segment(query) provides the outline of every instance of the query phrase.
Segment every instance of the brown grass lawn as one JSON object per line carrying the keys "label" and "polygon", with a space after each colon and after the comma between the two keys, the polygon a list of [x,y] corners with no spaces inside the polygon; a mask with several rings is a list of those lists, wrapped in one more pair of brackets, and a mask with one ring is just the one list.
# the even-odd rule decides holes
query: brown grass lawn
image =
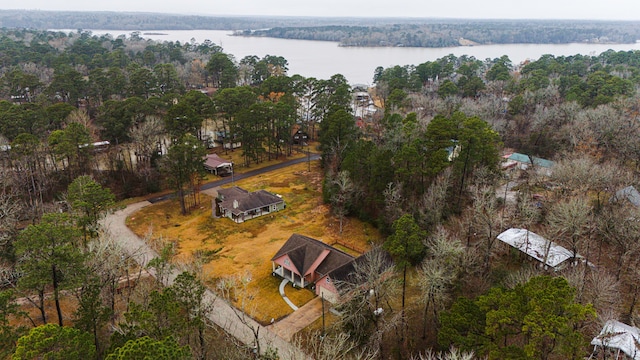
{"label": "brown grass lawn", "polygon": [[[211,217],[211,197],[201,194],[200,207],[185,217],[181,215],[176,201],[163,202],[143,209],[128,219],[127,224],[139,236],[150,235],[152,242],[174,242],[178,248],[177,261],[188,263],[198,258],[204,261],[203,272],[210,285],[215,285],[218,279],[237,276],[250,280],[248,286],[249,302],[246,308],[256,320],[266,324],[273,318],[277,320],[292,312],[278,294],[280,279],[272,276],[271,258],[293,233],[298,233],[324,241],[356,256],[369,248],[370,244],[380,242],[381,238],[376,229],[355,219],[346,219],[342,236],[338,232],[338,221],[329,211],[329,207],[323,204],[321,198],[321,176],[319,165],[314,162],[311,173],[307,171],[308,164],[300,164],[275,172],[236,182],[236,185],[251,191],[263,189],[282,195],[288,207],[283,211],[237,224],[229,219]],[[287,287],[286,294],[293,302],[300,306],[312,299],[314,295],[311,291]]]}

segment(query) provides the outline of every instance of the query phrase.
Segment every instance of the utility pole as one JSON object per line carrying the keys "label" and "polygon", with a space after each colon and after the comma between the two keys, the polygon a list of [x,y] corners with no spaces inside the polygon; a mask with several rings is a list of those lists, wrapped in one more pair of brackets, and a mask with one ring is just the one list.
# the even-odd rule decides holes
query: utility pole
{"label": "utility pole", "polygon": [[309,173],[311,171],[310,164],[310,146],[308,138],[307,141],[307,145],[308,161],[308,169]]}
{"label": "utility pole", "polygon": [[321,291],[322,310],[322,338],[324,338],[325,334],[325,317],[324,298],[324,294],[322,290]]}

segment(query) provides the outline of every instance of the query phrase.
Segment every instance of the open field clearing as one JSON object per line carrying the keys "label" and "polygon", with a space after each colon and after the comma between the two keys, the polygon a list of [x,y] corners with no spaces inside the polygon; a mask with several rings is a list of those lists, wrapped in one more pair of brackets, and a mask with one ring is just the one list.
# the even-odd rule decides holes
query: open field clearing
{"label": "open field clearing", "polygon": [[[309,173],[307,164],[300,164],[272,173],[262,175],[236,182],[236,185],[251,191],[262,189],[281,195],[288,205],[285,210],[237,224],[227,218],[212,218],[212,196],[200,194],[200,207],[187,216],[182,216],[177,201],[166,201],[145,208],[128,219],[127,224],[138,236],[145,237],[158,248],[169,242],[175,244],[177,251],[175,262],[202,264],[202,272],[210,287],[216,288],[221,279],[235,278],[241,285],[228,292],[236,305],[244,309],[259,322],[267,324],[273,319],[277,320],[292,312],[279,295],[278,288],[281,279],[272,276],[271,258],[293,233],[298,233],[324,241],[356,256],[369,249],[371,244],[380,242],[381,238],[377,230],[355,219],[346,219],[342,236],[338,232],[338,220],[330,214],[328,205],[321,204],[321,178],[319,166],[315,161]],[[310,290],[292,288],[289,284],[285,289],[287,296],[299,307],[315,296]]]}

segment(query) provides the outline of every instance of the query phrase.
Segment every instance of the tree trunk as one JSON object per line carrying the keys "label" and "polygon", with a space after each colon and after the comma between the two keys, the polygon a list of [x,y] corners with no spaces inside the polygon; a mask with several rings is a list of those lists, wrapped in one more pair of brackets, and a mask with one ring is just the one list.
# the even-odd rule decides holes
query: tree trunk
{"label": "tree trunk", "polygon": [[205,360],[207,358],[206,355],[206,344],[205,339],[203,326],[199,324],[198,329],[198,334],[200,345],[200,358],[201,360]]}
{"label": "tree trunk", "polygon": [[426,302],[423,315],[423,331],[422,338],[423,340],[426,339],[427,320],[428,308],[428,304],[429,306],[430,299]]}
{"label": "tree trunk", "polygon": [[457,211],[461,211],[461,207],[462,193],[464,189],[464,181],[466,176],[467,170],[467,166],[469,161],[469,157],[472,146],[472,141],[470,140],[468,145],[469,145],[465,159],[462,176],[460,182],[460,187],[458,193]]}
{"label": "tree trunk", "polygon": [[631,320],[635,311],[635,307],[637,300],[638,287],[637,286],[633,286],[633,294],[632,299],[629,310],[628,314],[628,318]]}
{"label": "tree trunk", "polygon": [[403,278],[402,295],[402,299],[401,320],[401,326],[400,343],[404,342],[404,337],[406,321],[405,316],[405,306],[406,284],[406,279],[407,267],[405,263],[403,270]]}
{"label": "tree trunk", "polygon": [[59,287],[55,264],[53,264],[52,267],[52,279],[53,281],[54,299],[57,313],[59,326],[63,326],[63,321],[60,304],[59,297]]}
{"label": "tree trunk", "polygon": [[41,317],[43,324],[47,324],[46,314],[45,310],[44,301],[44,289],[40,289],[39,291],[38,289],[39,301],[39,308],[41,315]]}
{"label": "tree trunk", "polygon": [[96,349],[96,353],[100,354],[100,345],[98,336],[97,319],[94,319],[94,321],[92,325],[94,340],[94,344]]}
{"label": "tree trunk", "polygon": [[178,192],[179,201],[180,203],[182,216],[187,214],[185,203],[184,193],[183,189],[180,189]]}

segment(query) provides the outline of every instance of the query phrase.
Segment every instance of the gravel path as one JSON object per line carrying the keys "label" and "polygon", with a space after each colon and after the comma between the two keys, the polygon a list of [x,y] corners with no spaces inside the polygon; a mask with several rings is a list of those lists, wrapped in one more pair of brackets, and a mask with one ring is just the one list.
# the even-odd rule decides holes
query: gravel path
{"label": "gravel path", "polygon": [[[276,349],[281,360],[300,360],[309,358],[302,351],[277,335],[269,329],[260,325],[216,295],[208,289],[205,295],[205,301],[213,303],[213,310],[209,315],[210,320],[241,342],[250,347],[254,347],[254,335],[250,327],[258,330],[260,346],[263,352],[270,347]],[[126,218],[142,208],[151,204],[148,200],[129,205],[125,208],[107,216],[103,221],[104,228],[111,234],[113,239],[119,243],[142,267],[146,267],[150,260],[159,256],[146,243],[132,232],[125,224]],[[170,285],[179,273],[176,268],[165,283],[165,287]]]}

